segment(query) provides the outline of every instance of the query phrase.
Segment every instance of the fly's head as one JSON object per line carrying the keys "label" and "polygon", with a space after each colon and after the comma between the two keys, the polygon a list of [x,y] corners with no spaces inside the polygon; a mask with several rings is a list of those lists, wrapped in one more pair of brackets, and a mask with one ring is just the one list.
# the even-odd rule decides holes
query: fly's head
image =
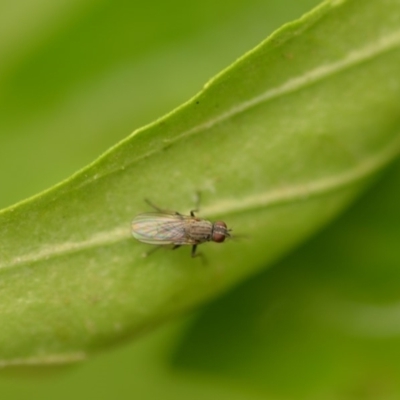
{"label": "fly's head", "polygon": [[231,236],[229,232],[230,231],[227,227],[226,223],[222,221],[215,221],[213,225],[211,237],[211,240],[215,242],[220,243],[224,242],[225,238]]}

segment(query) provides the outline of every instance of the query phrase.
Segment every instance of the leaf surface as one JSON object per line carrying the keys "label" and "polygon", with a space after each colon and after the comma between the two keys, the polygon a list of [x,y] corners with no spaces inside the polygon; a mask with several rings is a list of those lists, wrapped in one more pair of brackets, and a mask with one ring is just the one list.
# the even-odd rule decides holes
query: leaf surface
{"label": "leaf surface", "polygon": [[[215,296],[279,257],[331,219],[364,189],[376,172],[396,156],[399,148],[400,38],[400,1],[328,1],[299,20],[285,26],[206,85],[196,97],[165,117],[135,132],[86,168],[52,189],[0,213],[1,248],[0,253],[0,321],[3,364],[67,362],[84,358],[87,354],[125,337],[140,334],[170,317]],[[132,240],[129,221],[138,213],[148,211],[143,198],[149,198],[160,207],[185,212],[191,209],[196,191],[202,192],[201,217],[223,219],[239,238],[222,245],[207,244],[200,247],[209,262],[205,267],[198,259],[190,259],[188,249],[171,252],[160,251],[147,258],[140,257],[150,247]]]}

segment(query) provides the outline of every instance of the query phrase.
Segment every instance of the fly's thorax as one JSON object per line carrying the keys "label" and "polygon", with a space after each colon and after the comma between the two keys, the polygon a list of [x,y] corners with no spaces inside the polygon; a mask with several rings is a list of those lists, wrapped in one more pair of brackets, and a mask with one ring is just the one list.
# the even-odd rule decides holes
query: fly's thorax
{"label": "fly's thorax", "polygon": [[197,218],[187,219],[186,228],[186,233],[187,237],[198,243],[202,243],[211,240],[212,234],[213,224],[209,221]]}

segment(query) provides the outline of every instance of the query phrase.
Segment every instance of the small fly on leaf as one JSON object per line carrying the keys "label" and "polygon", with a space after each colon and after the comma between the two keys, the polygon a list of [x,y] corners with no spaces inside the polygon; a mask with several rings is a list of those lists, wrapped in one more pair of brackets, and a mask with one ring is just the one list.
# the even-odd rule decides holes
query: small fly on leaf
{"label": "small fly on leaf", "polygon": [[221,221],[212,222],[196,217],[194,213],[197,210],[192,210],[188,216],[183,214],[160,209],[147,200],[145,201],[157,211],[137,215],[133,220],[131,225],[133,237],[141,242],[160,246],[173,244],[173,249],[177,249],[183,245],[192,245],[191,256],[195,258],[197,246],[205,242],[213,241],[217,243],[223,243],[226,237],[230,237],[229,230],[225,222]]}

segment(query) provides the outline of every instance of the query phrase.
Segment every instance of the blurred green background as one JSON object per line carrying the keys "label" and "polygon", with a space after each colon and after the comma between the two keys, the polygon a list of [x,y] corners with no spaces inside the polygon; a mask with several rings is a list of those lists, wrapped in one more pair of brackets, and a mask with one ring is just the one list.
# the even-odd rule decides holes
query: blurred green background
{"label": "blurred green background", "polygon": [[298,17],[313,7],[319,1],[230,1],[229,6],[209,1],[187,3],[176,1],[166,2],[92,1],[77,0],[56,2],[41,0],[30,0],[15,2],[3,0],[0,6],[0,138],[1,142],[0,175],[1,186],[0,207],[5,207],[47,188],[94,160],[101,153],[134,130],[172,110],[198,92],[208,80],[257,44],[282,24]]}
{"label": "blurred green background", "polygon": [[[0,377],[0,397],[6,399],[32,398],[51,399],[83,398],[196,399],[400,399],[400,284],[398,239],[400,233],[399,190],[400,166],[397,162],[374,188],[330,227],[268,271],[254,278],[203,309],[148,334],[136,342],[128,343],[77,366],[46,370],[4,370]],[[319,2],[308,0],[233,1],[229,3],[201,2],[147,2],[71,0],[54,2],[39,0],[7,1],[0,4],[0,208],[7,207],[53,185],[93,160],[101,153],[137,128],[161,116],[194,95],[207,80],[261,41],[282,24],[299,17]]]}

